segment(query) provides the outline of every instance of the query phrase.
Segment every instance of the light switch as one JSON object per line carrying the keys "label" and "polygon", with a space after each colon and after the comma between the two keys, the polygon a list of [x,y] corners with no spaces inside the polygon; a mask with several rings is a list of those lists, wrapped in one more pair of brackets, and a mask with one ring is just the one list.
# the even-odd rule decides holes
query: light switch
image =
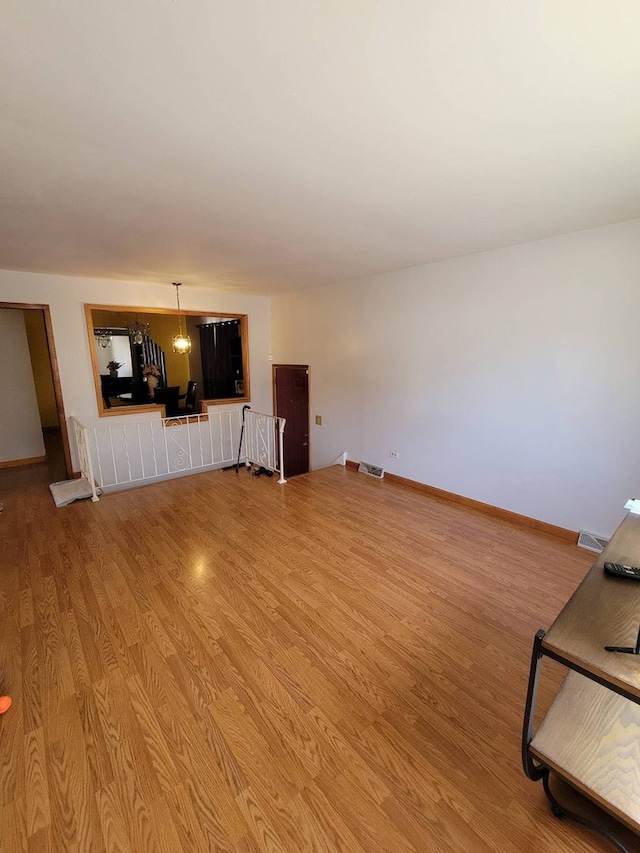
{"label": "light switch", "polygon": [[322,416],[320,415],[315,415],[315,424],[318,425],[322,425]]}

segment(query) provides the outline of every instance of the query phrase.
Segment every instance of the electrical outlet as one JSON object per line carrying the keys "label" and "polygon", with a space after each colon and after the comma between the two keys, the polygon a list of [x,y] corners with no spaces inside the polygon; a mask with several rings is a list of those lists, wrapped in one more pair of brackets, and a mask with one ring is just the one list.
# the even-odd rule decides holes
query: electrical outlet
{"label": "electrical outlet", "polygon": [[390,457],[395,459],[399,459],[399,451],[391,450],[389,453]]}
{"label": "electrical outlet", "polygon": [[322,416],[320,415],[315,415],[315,424],[320,426],[321,424],[322,426]]}

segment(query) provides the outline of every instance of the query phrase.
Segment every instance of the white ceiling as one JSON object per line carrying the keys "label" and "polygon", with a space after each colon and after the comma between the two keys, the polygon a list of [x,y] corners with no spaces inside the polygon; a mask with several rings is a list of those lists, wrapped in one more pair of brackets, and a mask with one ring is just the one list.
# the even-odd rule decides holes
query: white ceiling
{"label": "white ceiling", "polygon": [[0,111],[0,268],[168,282],[268,293],[349,279],[640,216],[640,2],[634,0],[206,0],[2,0]]}

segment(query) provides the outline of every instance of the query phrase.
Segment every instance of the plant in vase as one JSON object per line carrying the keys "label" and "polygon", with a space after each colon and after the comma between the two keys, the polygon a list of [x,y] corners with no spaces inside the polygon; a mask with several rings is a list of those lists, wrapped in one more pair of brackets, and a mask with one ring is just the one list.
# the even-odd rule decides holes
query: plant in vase
{"label": "plant in vase", "polygon": [[159,383],[161,372],[157,365],[152,363],[153,364],[144,364],[142,372],[147,384],[149,396],[153,398],[155,395],[155,391]]}
{"label": "plant in vase", "polygon": [[123,363],[120,363],[112,359],[107,365],[107,369],[109,370],[109,374],[111,378],[118,378],[118,369],[123,366]]}

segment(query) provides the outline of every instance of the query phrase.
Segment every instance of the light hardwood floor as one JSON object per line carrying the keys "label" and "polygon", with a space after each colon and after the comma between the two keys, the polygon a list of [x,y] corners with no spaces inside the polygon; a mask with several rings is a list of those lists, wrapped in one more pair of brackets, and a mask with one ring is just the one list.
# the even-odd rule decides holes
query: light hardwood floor
{"label": "light hardwood floor", "polygon": [[[14,706],[0,721],[0,848],[8,852],[285,851],[289,853],[443,851],[506,851],[554,853],[607,850],[605,842],[551,816],[542,789],[522,776],[519,741],[531,643],[535,629],[548,626],[593,561],[589,554],[550,537],[336,467],[277,485],[274,481],[226,471],[203,474],[57,509],[36,472],[1,471],[0,485],[0,685],[13,695]],[[557,679],[553,674],[540,699],[547,703]]]}

